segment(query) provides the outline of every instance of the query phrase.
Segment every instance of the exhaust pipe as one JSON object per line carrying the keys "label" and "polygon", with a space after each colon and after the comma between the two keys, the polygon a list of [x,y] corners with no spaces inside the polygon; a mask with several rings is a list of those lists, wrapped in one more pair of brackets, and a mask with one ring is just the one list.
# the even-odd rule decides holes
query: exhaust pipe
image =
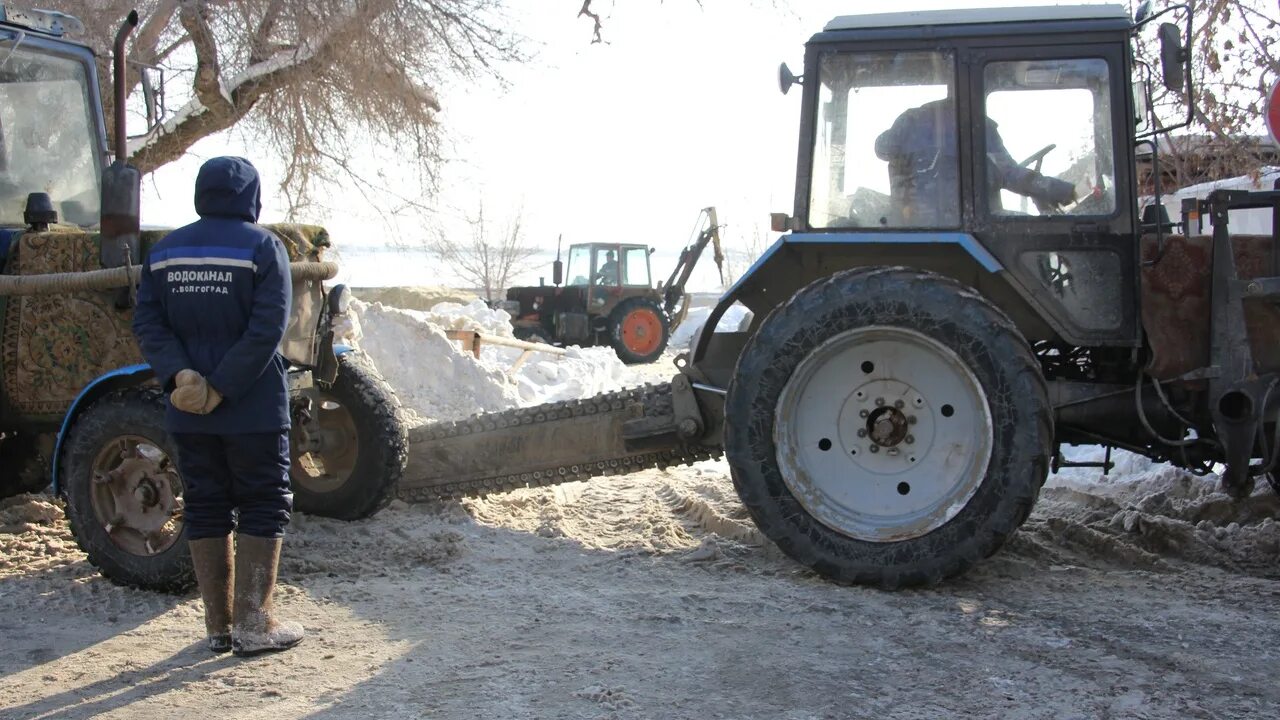
{"label": "exhaust pipe", "polygon": [[126,156],[127,148],[126,117],[125,107],[127,98],[126,93],[126,65],[125,48],[126,42],[138,25],[139,17],[136,10],[132,10],[117,32],[113,45],[114,83],[114,129],[115,141],[114,146],[116,161],[123,162]]}
{"label": "exhaust pipe", "polygon": [[[127,40],[138,24],[137,10],[131,12],[116,34],[113,47],[114,83],[114,162],[103,171],[101,194],[100,243],[100,264],[105,269],[141,264],[140,231],[140,174],[137,169],[127,164],[126,100],[126,70],[125,47]],[[121,288],[116,298],[116,306],[121,309],[132,307],[134,298],[131,287]]]}

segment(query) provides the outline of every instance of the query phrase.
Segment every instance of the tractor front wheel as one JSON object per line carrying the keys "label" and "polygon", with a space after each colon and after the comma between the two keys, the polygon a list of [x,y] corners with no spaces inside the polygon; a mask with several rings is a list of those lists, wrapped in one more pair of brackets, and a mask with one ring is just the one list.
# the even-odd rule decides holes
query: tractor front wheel
{"label": "tractor front wheel", "polygon": [[845,272],[807,286],[768,316],[743,350],[726,397],[726,451],[736,489],[757,525],[788,555],[831,579],[893,587],[931,584],[960,573],[997,550],[1027,517],[1048,472],[1053,421],[1044,380],[1030,348],[1009,318],[977,293],[946,277],[899,268],[872,268]]}
{"label": "tractor front wheel", "polygon": [[399,403],[390,387],[355,352],[340,356],[338,376],[331,386],[318,388],[307,419],[295,416],[290,438],[291,456],[290,476],[295,509],[305,513],[344,520],[362,519],[373,515],[392,500],[405,467],[407,456],[406,429],[397,414]]}
{"label": "tractor front wheel", "polygon": [[670,334],[670,322],[663,308],[649,298],[635,297],[624,301],[618,305],[610,315],[610,335],[611,343],[620,359],[627,364],[638,364],[651,363],[659,358],[667,346]]}
{"label": "tractor front wheel", "polygon": [[62,452],[60,476],[67,503],[67,515],[72,533],[91,563],[112,581],[129,586],[162,591],[181,591],[194,583],[191,559],[183,529],[183,485],[176,463],[176,446],[164,428],[165,404],[160,390],[152,388],[131,388],[104,396],[79,415],[70,429]]}

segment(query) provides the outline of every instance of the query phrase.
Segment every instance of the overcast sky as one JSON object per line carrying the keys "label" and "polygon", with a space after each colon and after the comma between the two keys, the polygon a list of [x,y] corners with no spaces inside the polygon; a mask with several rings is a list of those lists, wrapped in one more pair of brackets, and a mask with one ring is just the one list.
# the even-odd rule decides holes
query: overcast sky
{"label": "overcast sky", "polygon": [[[431,226],[465,233],[462,218],[483,200],[489,218],[522,211],[527,241],[554,251],[557,235],[568,243],[604,240],[655,245],[654,273],[665,277],[702,207],[717,206],[729,248],[744,246],[757,231],[767,236],[768,212],[791,210],[801,93],[781,95],[777,87],[777,65],[784,60],[800,73],[805,41],[835,15],[892,10],[936,9],[957,5],[939,0],[900,0],[890,5],[865,0],[784,2],[731,0],[633,0],[623,3],[596,2],[607,14],[604,44],[590,45],[590,23],[574,16],[579,3],[569,0],[511,1],[513,26],[529,38],[532,61],[503,69],[506,87],[494,81],[440,88],[448,162],[441,170],[441,193],[424,201],[440,209],[430,218],[387,215],[399,203],[390,197],[371,205],[349,188],[329,197],[324,209],[298,219],[328,226],[338,247],[353,249],[337,258],[349,266],[343,278],[357,285],[455,283],[456,279],[417,252],[401,253],[396,261],[353,250],[389,244],[419,249]],[[200,162],[217,154],[238,154],[254,160],[264,175],[264,221],[280,220],[286,205],[275,193],[281,169],[234,134],[224,134],[197,143],[188,158],[165,167],[144,181],[144,222],[175,226],[194,219],[190,188]],[[388,156],[368,171],[382,173],[401,193],[416,195]],[[970,0],[966,7],[1062,4],[1067,3]],[[712,264],[706,260],[698,284],[714,283]],[[534,282],[548,271],[540,266],[524,278]]]}

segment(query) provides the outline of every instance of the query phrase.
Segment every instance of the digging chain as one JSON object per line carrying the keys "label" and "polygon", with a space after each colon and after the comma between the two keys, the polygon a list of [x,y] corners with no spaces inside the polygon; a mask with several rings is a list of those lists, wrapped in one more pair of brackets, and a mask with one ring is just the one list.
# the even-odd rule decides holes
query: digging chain
{"label": "digging chain", "polygon": [[[681,442],[670,447],[623,452],[613,458],[583,463],[569,463],[457,482],[434,484],[424,487],[400,488],[400,499],[410,502],[425,502],[466,497],[480,497],[526,487],[541,487],[599,477],[633,473],[641,470],[691,464],[721,456],[722,448]],[[599,416],[602,423],[615,421],[637,403],[642,403],[645,417],[657,417],[673,413],[670,384],[629,389],[585,399],[554,403],[475,416],[463,420],[435,423],[420,427],[411,432],[411,443],[429,443],[464,436],[501,435],[506,429],[519,426],[554,422],[585,416]]]}

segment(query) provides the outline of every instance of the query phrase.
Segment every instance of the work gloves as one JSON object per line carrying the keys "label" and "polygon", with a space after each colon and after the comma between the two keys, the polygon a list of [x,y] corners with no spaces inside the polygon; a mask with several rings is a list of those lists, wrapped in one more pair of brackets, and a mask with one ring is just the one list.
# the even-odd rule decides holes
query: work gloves
{"label": "work gloves", "polygon": [[1075,186],[1071,183],[1054,177],[1040,176],[1031,181],[1030,194],[1037,207],[1042,213],[1058,211],[1061,206],[1069,204],[1076,200]]}
{"label": "work gloves", "polygon": [[208,383],[206,379],[199,373],[190,369],[185,369],[178,372],[174,379],[175,388],[170,395],[170,402],[176,409],[193,414],[207,414],[214,410],[222,401],[222,395]]}

